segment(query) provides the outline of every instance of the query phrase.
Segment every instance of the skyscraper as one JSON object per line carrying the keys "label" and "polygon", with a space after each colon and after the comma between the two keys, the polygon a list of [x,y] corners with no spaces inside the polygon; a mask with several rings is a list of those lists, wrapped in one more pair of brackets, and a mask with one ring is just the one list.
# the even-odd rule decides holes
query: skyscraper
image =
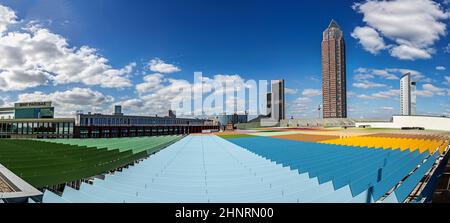
{"label": "skyscraper", "polygon": [[417,97],[416,90],[417,86],[416,88],[417,83],[412,81],[411,84],[411,115],[414,116],[418,113],[416,111],[417,101]]}
{"label": "skyscraper", "polygon": [[322,51],[322,71],[323,107],[323,118],[347,118],[347,106],[346,83],[346,67],[345,44],[343,32],[337,23],[333,19],[327,29],[323,32]]}
{"label": "skyscraper", "polygon": [[276,80],[271,82],[271,86],[272,90],[271,95],[271,119],[278,121],[285,119],[285,84],[284,80]]}
{"label": "skyscraper", "polygon": [[272,109],[272,93],[270,92],[268,93],[267,94],[267,115],[270,115],[271,117]]}
{"label": "skyscraper", "polygon": [[401,79],[400,80],[400,104],[401,114],[405,116],[417,115],[416,114],[416,82],[411,81],[411,75],[412,74],[408,73],[404,75],[403,75]]}

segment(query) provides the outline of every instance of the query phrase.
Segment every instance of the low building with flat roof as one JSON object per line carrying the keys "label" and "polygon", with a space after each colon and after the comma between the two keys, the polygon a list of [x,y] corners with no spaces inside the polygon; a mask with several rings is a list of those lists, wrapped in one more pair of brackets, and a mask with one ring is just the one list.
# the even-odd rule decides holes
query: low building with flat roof
{"label": "low building with flat roof", "polygon": [[14,107],[0,108],[0,114],[2,115],[0,119],[0,138],[17,138],[21,139],[38,138],[72,138],[74,133],[75,119],[71,118],[54,118],[54,107],[52,106],[52,102],[22,102],[20,103],[15,103]]}
{"label": "low building with flat roof", "polygon": [[205,119],[183,118],[176,118],[173,111],[169,112],[169,116],[164,117],[154,116],[146,116],[126,115],[122,113],[122,108],[118,109],[116,105],[114,114],[87,113],[87,114],[80,112],[76,115],[76,124],[74,134],[75,138],[105,138],[128,137],[153,136],[160,135],[174,135],[196,133],[200,133],[206,130],[217,130],[218,126],[213,123],[213,121]]}
{"label": "low building with flat roof", "polygon": [[418,116],[420,115],[410,116],[394,115],[391,121],[387,122],[356,122],[356,127],[373,128],[401,129],[421,129],[425,130],[446,131],[450,131],[450,117],[426,116]]}

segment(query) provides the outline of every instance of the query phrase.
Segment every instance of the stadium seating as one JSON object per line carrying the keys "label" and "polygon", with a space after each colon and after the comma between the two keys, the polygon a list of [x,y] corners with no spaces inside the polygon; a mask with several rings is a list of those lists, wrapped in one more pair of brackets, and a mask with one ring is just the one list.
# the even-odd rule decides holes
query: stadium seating
{"label": "stadium seating", "polygon": [[[434,154],[427,159],[425,163],[424,163],[409,177],[403,182],[402,183],[390,196],[395,196],[399,202],[404,202],[408,197],[421,180],[423,177],[436,161],[439,157],[439,152],[435,152]],[[390,200],[392,199],[388,198],[386,199]]]}
{"label": "stadium seating", "polygon": [[428,153],[420,153],[419,150],[411,150],[411,152],[403,152],[400,150],[396,150],[380,148],[361,148],[359,142],[352,142],[355,147],[310,143],[263,137],[256,138],[230,138],[228,140],[261,156],[288,167],[301,173],[308,173],[310,178],[317,178],[321,184],[332,182],[335,191],[337,191],[349,185],[353,197],[357,197],[362,194],[369,194],[372,196],[366,201],[377,201],[413,170],[427,157]]}
{"label": "stadium seating", "polygon": [[180,203],[216,202],[223,203],[233,202],[243,203],[274,202],[292,203],[307,202],[349,202],[356,203],[375,202],[384,196],[415,169],[417,169],[389,198],[391,202],[402,202],[424,175],[437,155],[433,156],[418,169],[417,168],[427,157],[427,153],[421,153],[417,150],[413,152],[403,152],[399,150],[352,147],[311,143],[262,137],[229,137],[225,139],[215,136],[188,136],[135,165],[106,176],[105,180],[96,179],[93,184],[83,183],[78,191],[68,187],[60,197],[47,190],[44,195],[44,202],[53,203],[63,202],[82,203],[88,202],[95,203],[133,203],[150,202],[165,203],[169,202]]}
{"label": "stadium seating", "polygon": [[[81,146],[99,148],[105,148],[109,150],[114,150],[118,149],[121,153],[122,152],[130,150],[134,153],[139,153],[145,151],[151,153],[165,147],[167,145],[178,140],[181,136],[159,136],[155,137],[147,137],[125,138],[116,138],[108,139],[104,138],[100,139],[46,139],[41,141],[61,144]],[[149,145],[152,145],[150,149],[149,150]]]}
{"label": "stadium seating", "polygon": [[[144,140],[136,150],[133,143],[124,144],[119,140],[114,140],[116,147],[107,148],[97,148],[82,146],[66,145],[41,141],[23,140],[0,140],[0,162],[17,175],[35,187],[39,188],[61,184],[86,178],[111,171],[123,166],[133,163],[138,160],[148,156],[148,151],[154,151],[169,143],[173,142],[174,138],[163,138],[155,137],[155,138]],[[116,145],[124,146],[124,150]],[[144,146],[144,142],[149,144]],[[158,142],[153,144],[150,142]]]}
{"label": "stadium seating", "polygon": [[[216,136],[188,136],[136,165],[107,176],[105,180],[95,180],[93,185],[83,183],[79,191],[68,188],[59,199],[51,194],[44,196],[44,202],[92,202],[96,203],[109,202],[118,203],[139,202],[174,202],[178,203],[217,202],[236,202],[240,203],[257,202],[286,202],[290,203],[305,202],[337,202],[341,200],[351,200],[353,197],[348,187],[335,191],[331,183],[321,185],[316,178],[311,178],[306,174],[302,174],[262,158],[223,139]],[[315,201],[321,194],[324,198]]]}
{"label": "stadium seating", "polygon": [[427,152],[432,155],[436,150],[440,150],[442,154],[445,147],[445,140],[424,139],[402,138],[377,137],[369,136],[362,136],[360,137],[354,137],[342,138],[322,141],[319,143],[328,144],[339,145],[343,146],[366,147],[370,147],[386,149],[398,149],[402,151],[407,150],[411,152],[418,151],[421,153]]}
{"label": "stadium seating", "polygon": [[344,127],[355,126],[355,122],[350,119],[346,119],[332,118],[330,119],[290,119],[282,120],[280,124],[281,127],[300,127],[305,128],[324,127]]}

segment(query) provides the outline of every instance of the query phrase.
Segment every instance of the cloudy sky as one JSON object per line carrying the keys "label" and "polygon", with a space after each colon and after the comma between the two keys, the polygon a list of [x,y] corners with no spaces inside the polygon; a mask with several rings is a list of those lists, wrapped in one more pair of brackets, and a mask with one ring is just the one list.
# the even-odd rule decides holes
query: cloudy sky
{"label": "cloudy sky", "polygon": [[165,114],[170,106],[169,101],[179,94],[175,89],[193,82],[193,72],[200,71],[211,80],[243,79],[268,80],[282,78],[286,79],[288,110],[288,116],[301,117],[317,117],[317,107],[321,102],[321,49],[322,32],[334,18],[344,30],[347,49],[348,108],[350,117],[359,118],[388,117],[399,112],[399,77],[406,72],[411,72],[414,80],[418,81],[418,113],[425,115],[450,115],[450,39],[448,35],[450,20],[450,0],[334,1],[282,1],[230,0],[226,1],[140,0],[131,1],[121,0],[0,0],[0,106],[6,106],[18,101],[52,100],[57,107],[57,116],[70,116],[78,110],[98,112],[111,112],[113,104],[123,104],[126,113],[145,114]]}

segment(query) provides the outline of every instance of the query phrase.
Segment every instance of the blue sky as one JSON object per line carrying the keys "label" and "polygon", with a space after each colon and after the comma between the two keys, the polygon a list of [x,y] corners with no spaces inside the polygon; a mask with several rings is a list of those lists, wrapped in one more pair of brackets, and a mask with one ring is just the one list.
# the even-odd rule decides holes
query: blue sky
{"label": "blue sky", "polygon": [[[409,69],[419,83],[418,113],[426,115],[450,115],[450,39],[448,35],[450,17],[448,1],[413,0],[375,1],[227,1],[137,0],[133,1],[117,0],[0,0],[0,5],[7,9],[0,13],[14,12],[14,18],[4,19],[5,29],[1,32],[0,51],[5,51],[4,55],[17,55],[6,53],[6,46],[20,48],[19,34],[29,34],[27,42],[32,50],[21,47],[22,61],[28,68],[23,70],[12,66],[9,60],[0,65],[0,104],[7,105],[19,100],[45,99],[56,101],[61,116],[68,116],[77,110],[111,110],[113,104],[122,103],[128,112],[143,114],[163,113],[167,108],[165,103],[170,97],[167,88],[183,81],[193,82],[194,71],[201,71],[204,75],[213,79],[218,75],[246,79],[265,80],[285,78],[288,91],[288,115],[298,117],[317,117],[316,107],[321,103],[321,49],[322,32],[334,18],[344,30],[347,49],[347,70],[349,114],[352,118],[369,117],[388,117],[399,112],[398,77]],[[164,68],[178,68],[167,71],[149,68],[148,64],[152,60]],[[33,84],[23,84],[26,78],[33,80]],[[412,19],[405,18],[405,8]],[[15,37],[4,38],[13,32]],[[391,22],[397,17],[401,23]],[[386,8],[390,9],[385,14],[381,13]],[[45,44],[38,37],[48,40]],[[75,68],[79,62],[81,68]],[[85,45],[88,50],[81,50]]]}

